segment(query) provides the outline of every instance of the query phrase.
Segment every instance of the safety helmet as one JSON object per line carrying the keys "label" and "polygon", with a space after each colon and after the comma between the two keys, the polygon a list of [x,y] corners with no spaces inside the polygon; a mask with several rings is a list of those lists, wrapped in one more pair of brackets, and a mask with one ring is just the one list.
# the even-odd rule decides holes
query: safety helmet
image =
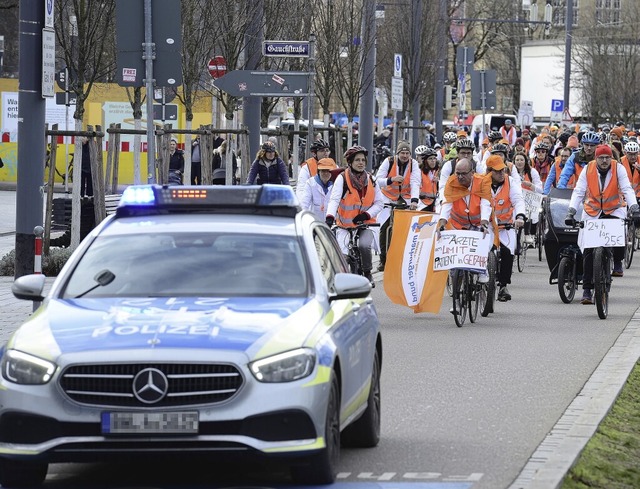
{"label": "safety helmet", "polygon": [[601,138],[599,134],[593,131],[589,131],[582,136],[581,143],[584,144],[592,144],[596,145],[601,144]]}
{"label": "safety helmet", "polygon": [[539,142],[535,147],[535,149],[536,151],[540,149],[540,150],[544,150],[548,152],[550,148],[549,149],[549,145],[543,142]]}
{"label": "safety helmet", "polygon": [[475,147],[473,141],[467,138],[461,138],[456,141],[455,145],[458,150],[463,149],[475,149]]}
{"label": "safety helmet", "polygon": [[320,149],[328,149],[330,148],[329,144],[326,140],[322,139],[317,139],[319,140],[314,141],[311,146],[310,149],[312,151],[317,151]]}
{"label": "safety helmet", "polygon": [[416,157],[419,156],[423,155],[429,148],[428,146],[424,145],[420,145],[416,147],[414,151]]}
{"label": "safety helmet", "polygon": [[362,153],[366,156],[368,156],[368,151],[365,147],[357,145],[355,145],[345,151],[344,156],[348,163],[351,164],[357,153]]}
{"label": "safety helmet", "polygon": [[422,154],[422,155],[425,159],[432,156],[437,157],[437,152],[435,149],[428,147],[426,147],[426,149]]}
{"label": "safety helmet", "polygon": [[501,133],[498,131],[490,131],[487,136],[490,142],[499,140],[503,138],[502,133]]}
{"label": "safety helmet", "polygon": [[490,153],[493,154],[498,153],[502,153],[506,156],[508,153],[508,148],[506,145],[502,144],[496,144],[491,148]]}
{"label": "safety helmet", "polygon": [[640,146],[637,142],[631,141],[630,141],[626,143],[624,147],[624,151],[627,153],[638,153],[640,150]]}
{"label": "safety helmet", "polygon": [[452,132],[447,132],[443,134],[443,139],[445,142],[449,142],[451,143],[456,141],[457,137],[456,133]]}

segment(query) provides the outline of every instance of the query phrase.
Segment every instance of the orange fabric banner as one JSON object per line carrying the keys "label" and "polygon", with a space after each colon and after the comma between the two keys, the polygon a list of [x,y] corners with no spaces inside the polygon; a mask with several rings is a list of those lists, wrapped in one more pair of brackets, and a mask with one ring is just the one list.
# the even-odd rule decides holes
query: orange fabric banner
{"label": "orange fabric banner", "polygon": [[426,312],[437,314],[441,308],[448,272],[444,271],[433,272],[435,234],[439,218],[439,214],[418,211],[404,210],[395,210],[391,243],[387,255],[383,281],[385,292],[389,298],[394,303],[411,307],[415,313]]}

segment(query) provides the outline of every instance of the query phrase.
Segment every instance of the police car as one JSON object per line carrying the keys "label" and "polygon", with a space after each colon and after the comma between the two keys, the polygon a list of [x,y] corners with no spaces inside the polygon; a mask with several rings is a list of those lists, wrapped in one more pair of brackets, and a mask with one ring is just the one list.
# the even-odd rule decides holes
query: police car
{"label": "police car", "polygon": [[380,326],[367,278],[347,273],[348,267],[328,226],[299,207],[293,190],[287,186],[148,186],[127,187],[115,214],[104,220],[77,248],[44,298],[44,276],[28,275],[15,280],[12,293],[18,298],[43,302],[40,308],[14,333],[0,352],[0,482],[4,488],[43,484],[50,462],[102,461],[116,454],[128,459],[133,455],[228,453],[283,457],[296,483],[325,484],[335,481],[341,446],[376,447],[380,436],[380,381],[382,350]]}

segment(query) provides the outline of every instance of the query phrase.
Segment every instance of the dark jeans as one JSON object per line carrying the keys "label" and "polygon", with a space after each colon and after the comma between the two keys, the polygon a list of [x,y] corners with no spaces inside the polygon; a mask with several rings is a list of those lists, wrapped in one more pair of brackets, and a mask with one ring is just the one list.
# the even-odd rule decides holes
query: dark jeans
{"label": "dark jeans", "polygon": [[500,246],[500,265],[499,276],[497,277],[497,281],[500,286],[505,286],[511,283],[511,279],[513,266],[513,256],[508,248],[501,243]]}
{"label": "dark jeans", "polygon": [[80,193],[81,197],[88,196],[90,197],[93,196],[93,185],[91,172],[81,171],[81,180]]}
{"label": "dark jeans", "polygon": [[201,185],[202,183],[201,170],[201,162],[191,162],[191,185]]}

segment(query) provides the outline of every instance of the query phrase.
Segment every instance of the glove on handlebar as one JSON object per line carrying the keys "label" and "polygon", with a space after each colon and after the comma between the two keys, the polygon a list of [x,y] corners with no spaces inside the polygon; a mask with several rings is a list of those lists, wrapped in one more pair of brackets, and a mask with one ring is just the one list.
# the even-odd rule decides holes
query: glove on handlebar
{"label": "glove on handlebar", "polygon": [[577,222],[576,221],[573,214],[567,214],[564,221],[566,226],[575,227]]}
{"label": "glove on handlebar", "polygon": [[334,222],[335,222],[335,218],[332,216],[328,215],[325,220],[326,224],[330,227],[333,226]]}
{"label": "glove on handlebar", "polygon": [[367,212],[363,212],[359,214],[354,218],[354,223],[357,224],[361,224],[370,219],[370,215]]}

